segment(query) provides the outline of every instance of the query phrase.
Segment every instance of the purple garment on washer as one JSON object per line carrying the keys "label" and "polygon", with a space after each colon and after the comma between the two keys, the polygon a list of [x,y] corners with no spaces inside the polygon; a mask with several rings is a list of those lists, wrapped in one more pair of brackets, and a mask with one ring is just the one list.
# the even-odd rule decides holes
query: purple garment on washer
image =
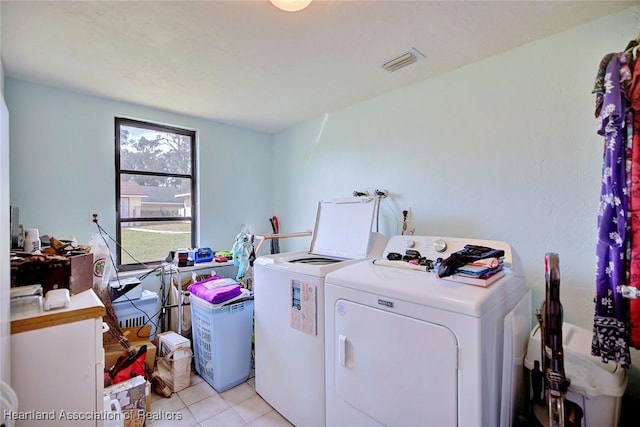
{"label": "purple garment on washer", "polygon": [[592,347],[592,354],[601,357],[604,362],[611,360],[625,367],[629,367],[631,362],[629,348],[629,314],[628,301],[622,297],[618,287],[625,283],[625,268],[626,264],[628,193],[625,154],[626,147],[625,106],[620,89],[620,59],[616,56],[608,64],[605,76],[603,102],[598,121],[598,133],[604,137],[604,147],[601,192],[598,216],[598,240],[596,246],[596,298]]}

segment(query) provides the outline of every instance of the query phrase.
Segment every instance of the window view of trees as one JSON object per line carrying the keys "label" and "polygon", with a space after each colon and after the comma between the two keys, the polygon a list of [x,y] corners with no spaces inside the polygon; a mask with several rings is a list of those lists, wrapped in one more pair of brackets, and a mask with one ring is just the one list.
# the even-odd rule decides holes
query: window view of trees
{"label": "window view of trees", "polygon": [[169,252],[182,248],[195,246],[195,210],[193,194],[195,194],[195,144],[196,136],[194,131],[116,117],[116,188],[116,201],[118,209],[118,263],[121,268],[132,268],[160,262],[166,258]]}

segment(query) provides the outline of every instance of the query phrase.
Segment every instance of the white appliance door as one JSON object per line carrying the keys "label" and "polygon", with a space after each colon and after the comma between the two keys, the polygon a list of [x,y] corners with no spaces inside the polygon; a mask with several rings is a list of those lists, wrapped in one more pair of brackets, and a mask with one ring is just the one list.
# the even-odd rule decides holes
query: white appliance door
{"label": "white appliance door", "polygon": [[[323,427],[325,423],[324,349],[324,279],[300,274],[286,269],[272,268],[256,265],[254,271],[255,365],[255,390],[275,409],[292,423],[298,426],[311,427]],[[308,285],[316,294],[309,304],[317,304],[310,312],[315,312],[316,318],[312,319],[312,328],[306,331],[300,318],[294,319],[293,314],[297,311],[293,306],[293,290],[295,283]]]}
{"label": "white appliance door", "polygon": [[318,202],[315,228],[310,250],[313,254],[346,259],[356,259],[368,257],[374,214],[377,203],[376,199],[347,198],[345,199],[335,199]]}
{"label": "white appliance door", "polygon": [[451,330],[439,325],[344,300],[338,300],[335,306],[335,331],[336,349],[335,390],[339,398],[356,410],[370,417],[373,425],[377,423],[387,426],[457,426],[457,392],[458,388],[457,351],[457,341]]}

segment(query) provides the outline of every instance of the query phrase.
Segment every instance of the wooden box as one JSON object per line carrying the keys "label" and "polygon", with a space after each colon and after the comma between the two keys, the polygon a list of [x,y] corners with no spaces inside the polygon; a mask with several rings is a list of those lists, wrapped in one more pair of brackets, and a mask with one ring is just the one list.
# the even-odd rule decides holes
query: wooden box
{"label": "wooden box", "polygon": [[51,255],[28,255],[20,259],[11,261],[11,287],[37,284],[41,284],[45,295],[50,289],[66,288],[74,295],[93,287],[93,253],[67,256]]}

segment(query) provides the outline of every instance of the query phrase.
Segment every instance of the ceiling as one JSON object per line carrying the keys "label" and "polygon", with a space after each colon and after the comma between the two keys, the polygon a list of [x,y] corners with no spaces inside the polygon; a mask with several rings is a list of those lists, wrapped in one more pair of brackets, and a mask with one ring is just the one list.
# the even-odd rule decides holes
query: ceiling
{"label": "ceiling", "polygon": [[[7,77],[111,99],[133,103],[270,133],[424,79],[465,65],[609,14],[640,4],[636,1],[400,1],[314,0],[305,10],[295,13],[279,11],[267,0],[187,1],[1,1],[1,55]],[[381,64],[405,52],[414,47],[427,58],[392,73],[382,70]]]}

